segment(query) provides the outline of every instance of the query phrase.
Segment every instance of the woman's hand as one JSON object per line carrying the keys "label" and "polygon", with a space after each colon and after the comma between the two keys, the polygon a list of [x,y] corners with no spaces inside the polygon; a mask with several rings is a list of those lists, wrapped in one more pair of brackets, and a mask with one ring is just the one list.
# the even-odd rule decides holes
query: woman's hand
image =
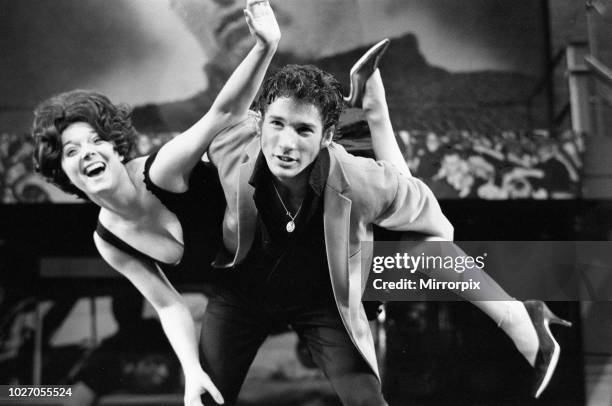
{"label": "woman's hand", "polygon": [[220,392],[212,382],[209,376],[200,368],[189,372],[185,371],[185,383],[184,402],[185,406],[203,406],[200,396],[208,392],[210,394],[217,404],[223,404],[224,400]]}
{"label": "woman's hand", "polygon": [[280,30],[273,11],[268,0],[247,0],[245,9],[244,10],[247,23],[252,36],[256,38],[258,44],[266,48],[275,48],[280,40],[281,36]]}

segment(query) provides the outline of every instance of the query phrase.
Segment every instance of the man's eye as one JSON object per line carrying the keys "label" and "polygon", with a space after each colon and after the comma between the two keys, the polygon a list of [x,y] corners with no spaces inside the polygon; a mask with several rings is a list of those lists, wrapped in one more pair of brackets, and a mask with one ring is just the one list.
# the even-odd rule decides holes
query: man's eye
{"label": "man's eye", "polygon": [[308,128],[300,128],[298,131],[299,134],[306,136],[307,136],[313,133],[312,129]]}
{"label": "man's eye", "polygon": [[280,121],[274,120],[272,122],[271,120],[271,125],[275,127],[280,128],[282,127],[282,123]]}
{"label": "man's eye", "polygon": [[99,144],[105,141],[101,138],[102,137],[97,136],[93,138],[93,141],[95,144]]}

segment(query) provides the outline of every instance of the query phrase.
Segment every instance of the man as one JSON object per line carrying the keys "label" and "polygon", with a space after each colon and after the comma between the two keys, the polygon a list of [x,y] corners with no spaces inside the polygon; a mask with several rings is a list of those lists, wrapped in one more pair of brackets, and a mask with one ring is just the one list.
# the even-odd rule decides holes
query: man
{"label": "man", "polygon": [[[343,104],[339,83],[330,75],[312,66],[289,65],[276,72],[265,82],[258,103],[262,118],[257,124],[255,117],[218,136],[209,149],[209,157],[217,165],[227,200],[227,208],[223,227],[226,255],[219,258],[216,265],[231,268],[215,296],[210,301],[203,331],[203,362],[213,381],[230,403],[235,400],[245,374],[259,346],[275,323],[289,323],[306,344],[315,361],[324,371],[345,405],[386,405],[381,392],[373,341],[361,300],[368,274],[362,271],[360,245],[361,241],[372,241],[372,228],[374,224],[393,230],[412,231],[446,240],[452,240],[453,230],[430,190],[419,180],[402,173],[391,165],[353,156],[331,141]],[[253,138],[251,133],[259,124],[260,136]]]}

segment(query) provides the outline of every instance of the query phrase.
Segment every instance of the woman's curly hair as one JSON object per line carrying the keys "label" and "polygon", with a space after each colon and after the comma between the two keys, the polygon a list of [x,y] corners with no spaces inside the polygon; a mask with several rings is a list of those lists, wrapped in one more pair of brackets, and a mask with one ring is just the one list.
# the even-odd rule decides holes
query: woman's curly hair
{"label": "woman's curly hair", "polygon": [[80,122],[88,123],[102,139],[113,143],[115,150],[128,161],[131,157],[131,153],[137,134],[131,122],[131,109],[126,105],[114,105],[107,97],[94,92],[82,90],[75,90],[54,96],[41,103],[35,110],[32,131],[34,142],[34,157],[35,170],[43,175],[50,182],[56,185],[65,192],[71,193],[88,200],[86,194],[71,183],[61,166],[62,152],[62,143],[61,136],[64,130],[73,123]]}

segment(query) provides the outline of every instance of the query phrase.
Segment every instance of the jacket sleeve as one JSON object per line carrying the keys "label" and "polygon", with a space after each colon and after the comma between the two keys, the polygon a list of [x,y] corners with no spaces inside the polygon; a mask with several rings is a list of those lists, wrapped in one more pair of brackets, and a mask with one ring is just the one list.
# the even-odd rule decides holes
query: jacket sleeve
{"label": "jacket sleeve", "polygon": [[219,170],[220,176],[228,170],[238,167],[244,154],[244,150],[248,144],[258,133],[258,126],[259,114],[250,110],[246,117],[239,122],[220,131],[212,142],[207,152],[210,160]]}
{"label": "jacket sleeve", "polygon": [[240,165],[245,156],[245,148],[258,135],[258,124],[259,114],[249,110],[248,115],[242,120],[236,124],[225,128],[215,137],[208,150],[208,156],[211,162],[216,166],[229,208],[233,210],[236,196],[232,196],[232,191],[236,190],[235,182],[238,178],[238,173],[240,169]]}
{"label": "jacket sleeve", "polygon": [[407,231],[421,234],[428,239],[452,241],[453,237],[453,227],[444,214],[433,193],[425,183],[414,177],[400,173],[393,165],[386,162],[354,157],[343,153],[344,164],[358,170],[348,170],[354,174],[360,174],[351,178],[351,188],[355,191],[352,197],[356,200],[362,201],[359,205],[372,223],[393,231]]}
{"label": "jacket sleeve", "polygon": [[379,197],[384,199],[380,212],[374,214],[374,224],[395,231],[408,231],[422,234],[428,239],[433,239],[449,241],[453,241],[453,227],[442,211],[438,202],[433,193],[425,183],[416,178],[401,174],[394,166],[381,162],[377,162],[376,166],[382,181],[377,184],[381,188]]}

